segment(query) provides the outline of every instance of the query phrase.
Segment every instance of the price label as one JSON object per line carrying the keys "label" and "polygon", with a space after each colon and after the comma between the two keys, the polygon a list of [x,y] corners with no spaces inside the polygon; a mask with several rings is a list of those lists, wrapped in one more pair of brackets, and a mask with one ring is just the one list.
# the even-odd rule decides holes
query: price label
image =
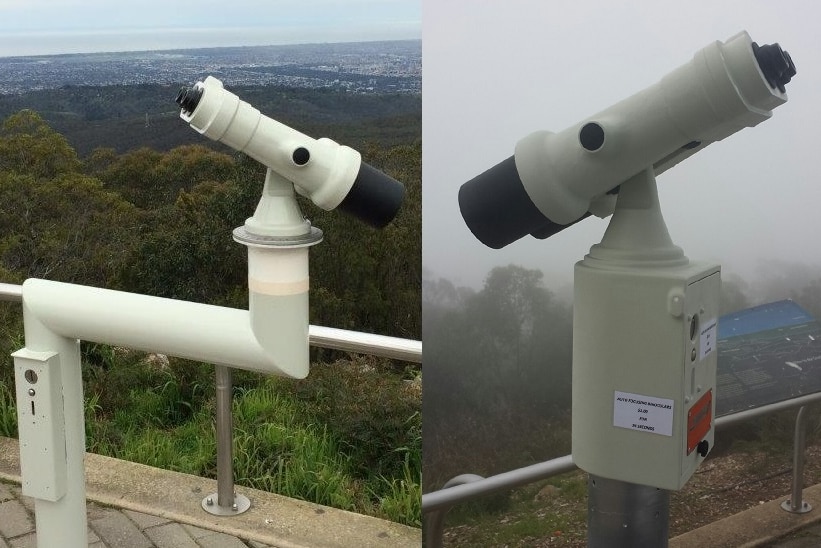
{"label": "price label", "polygon": [[615,391],[614,398],[614,411],[613,426],[649,433],[667,436],[672,436],[672,432],[674,412],[674,400],[624,392]]}

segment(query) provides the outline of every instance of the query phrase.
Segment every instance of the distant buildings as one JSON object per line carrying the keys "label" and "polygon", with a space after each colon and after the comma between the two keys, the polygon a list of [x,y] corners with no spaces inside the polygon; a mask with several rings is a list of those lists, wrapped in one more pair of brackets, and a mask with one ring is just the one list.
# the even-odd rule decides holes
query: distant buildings
{"label": "distant buildings", "polygon": [[78,54],[28,57],[0,57],[0,94],[17,94],[35,90],[50,89],[68,86],[95,86],[190,83],[210,75],[217,76],[230,86],[247,85],[276,85],[310,88],[333,88],[355,93],[421,93],[422,69],[421,40],[402,41],[220,48],[162,51]]}

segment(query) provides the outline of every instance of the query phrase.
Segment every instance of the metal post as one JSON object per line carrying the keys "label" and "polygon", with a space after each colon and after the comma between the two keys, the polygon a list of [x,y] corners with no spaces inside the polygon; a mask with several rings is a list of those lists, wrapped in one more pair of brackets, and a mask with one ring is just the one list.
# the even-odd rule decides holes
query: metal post
{"label": "metal post", "polygon": [[205,497],[202,502],[203,509],[209,513],[222,516],[236,515],[244,512],[250,508],[250,500],[242,495],[237,495],[234,491],[232,441],[232,373],[229,367],[217,365],[215,369],[216,377],[216,425],[217,447],[217,493],[213,493]]}
{"label": "metal post", "polygon": [[812,506],[807,502],[802,500],[804,459],[805,447],[806,421],[806,407],[802,406],[799,410],[796,419],[794,436],[793,469],[791,491],[791,498],[781,503],[781,508],[788,512],[800,514],[808,512],[812,510]]}
{"label": "metal post", "polygon": [[588,548],[629,548],[641,546],[664,548],[668,547],[669,521],[669,491],[590,475],[588,481]]}
{"label": "metal post", "polygon": [[39,547],[59,546],[69,548],[85,548],[88,544],[86,517],[86,500],[84,459],[85,455],[85,430],[82,377],[81,372],[80,345],[78,340],[60,336],[44,326],[24,303],[24,313],[26,349],[38,352],[58,352],[61,372],[65,431],[67,490],[63,497],[54,502],[38,498],[34,500],[37,543]]}
{"label": "metal post", "polygon": [[[443,544],[444,519],[451,506],[446,506],[437,509],[429,513],[428,520],[424,529],[425,535],[425,546],[428,548],[441,548]],[[442,489],[447,489],[456,486],[484,480],[484,477],[474,474],[463,474],[453,478],[446,482]]]}

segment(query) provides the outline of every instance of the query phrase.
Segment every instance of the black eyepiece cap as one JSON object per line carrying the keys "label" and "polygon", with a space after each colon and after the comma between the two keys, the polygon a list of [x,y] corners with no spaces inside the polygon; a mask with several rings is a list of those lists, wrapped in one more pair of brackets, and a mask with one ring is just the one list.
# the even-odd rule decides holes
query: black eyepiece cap
{"label": "black eyepiece cap", "polygon": [[790,82],[792,77],[796,75],[797,71],[789,53],[783,50],[778,43],[760,46],[754,41],[752,45],[754,54],[761,70],[771,87],[779,89],[782,93],[786,92],[785,85]]}
{"label": "black eyepiece cap", "polygon": [[343,211],[356,217],[367,224],[375,228],[383,228],[393,220],[399,211],[405,195],[405,188],[402,184],[391,177],[366,163],[362,162],[355,180],[350,190],[338,207]]}
{"label": "black eyepiece cap", "polygon": [[192,114],[198,105],[203,93],[203,88],[198,86],[193,86],[189,88],[185,87],[180,88],[175,101],[181,108],[184,113],[188,115]]}

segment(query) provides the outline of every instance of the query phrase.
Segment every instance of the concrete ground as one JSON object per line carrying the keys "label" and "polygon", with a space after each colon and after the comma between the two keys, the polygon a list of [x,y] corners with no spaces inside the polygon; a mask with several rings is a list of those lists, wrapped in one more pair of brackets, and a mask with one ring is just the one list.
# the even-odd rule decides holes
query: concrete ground
{"label": "concrete ground", "polygon": [[[237,491],[252,500],[252,508],[239,516],[219,517],[204,512],[200,505],[205,495],[216,491],[216,481],[90,454],[86,454],[86,475],[89,546],[96,548],[180,548],[354,547],[420,547],[422,542],[421,530],[390,522],[241,487]],[[765,503],[671,539],[670,548],[710,547],[715,548],[802,548],[821,547],[821,488],[821,484],[803,489],[803,499],[814,507],[806,514],[791,514],[781,509],[781,503],[789,496]],[[16,440],[0,437],[0,548],[36,547],[32,500],[20,493],[19,454]]]}
{"label": "concrete ground", "polygon": [[708,547],[713,548],[800,548],[821,547],[821,484],[803,489],[803,500],[814,508],[805,514],[793,514],[783,510],[780,504],[789,498],[788,493],[779,499],[764,503],[743,512],[733,515],[671,539],[669,544],[670,548]]}
{"label": "concrete ground", "polygon": [[[374,518],[251,489],[238,488],[237,492],[251,499],[251,508],[242,514],[228,517],[213,516],[202,509],[201,504],[205,495],[216,492],[216,482],[205,478],[172,472],[88,453],[85,458],[89,545],[98,548],[209,548],[248,548],[281,547],[285,548],[420,547],[422,540],[421,530]],[[0,548],[36,546],[32,501],[20,492],[19,455],[16,439],[0,438]]]}

